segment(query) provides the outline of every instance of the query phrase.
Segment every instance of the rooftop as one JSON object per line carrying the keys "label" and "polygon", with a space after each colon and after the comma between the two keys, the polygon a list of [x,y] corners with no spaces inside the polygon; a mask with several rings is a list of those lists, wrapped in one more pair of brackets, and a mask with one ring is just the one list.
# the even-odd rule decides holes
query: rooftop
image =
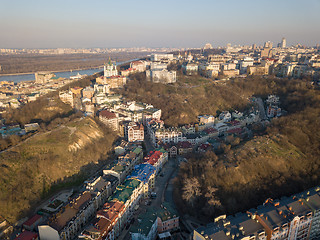
{"label": "rooftop", "polygon": [[101,112],[100,110],[99,116],[101,116],[108,119],[116,118],[116,114],[107,110],[102,110]]}
{"label": "rooftop", "polygon": [[123,185],[121,185],[117,186],[116,190],[113,195],[109,198],[109,201],[118,201],[124,203],[131,197],[133,191],[139,186],[141,182],[135,179],[128,179],[124,181]]}
{"label": "rooftop", "polygon": [[144,163],[146,164],[140,164],[135,166],[135,170],[131,173],[131,175],[126,178],[131,179],[136,179],[140,181],[145,183],[149,181],[149,180],[153,173],[154,174],[156,170],[155,167],[148,163]]}
{"label": "rooftop", "polygon": [[144,214],[139,215],[138,220],[131,226],[130,231],[130,232],[135,233],[140,233],[146,236],[149,234],[150,230],[157,218],[156,211],[156,209],[154,208],[148,208]]}
{"label": "rooftop", "polygon": [[27,231],[25,231],[23,232],[16,237],[15,240],[33,240],[38,239],[38,234],[33,232]]}
{"label": "rooftop", "polygon": [[91,234],[95,235],[98,234],[102,235],[104,231],[109,231],[112,229],[112,225],[110,221],[111,220],[109,220],[105,218],[101,217],[102,218],[95,218],[89,226],[85,228],[83,232],[82,231],[82,235],[87,236],[91,236]]}
{"label": "rooftop", "polygon": [[166,220],[174,218],[178,217],[178,214],[176,210],[167,202],[163,202],[161,208],[157,210],[157,216],[163,221],[168,221]]}
{"label": "rooftop", "polygon": [[42,216],[37,214],[36,214],[30,218],[25,222],[24,221],[23,225],[30,226],[34,224],[36,222],[41,218],[42,218]]}
{"label": "rooftop", "polygon": [[99,217],[107,219],[112,223],[115,221],[119,214],[119,213],[123,211],[125,206],[124,205],[123,203],[118,201],[113,201],[115,202],[108,202],[104,204],[103,209],[98,211],[97,213],[97,217]]}
{"label": "rooftop", "polygon": [[49,224],[52,227],[58,231],[61,231],[71,219],[75,217],[77,214],[85,205],[87,203],[91,200],[91,196],[90,192],[86,191],[79,196],[66,206],[52,218]]}

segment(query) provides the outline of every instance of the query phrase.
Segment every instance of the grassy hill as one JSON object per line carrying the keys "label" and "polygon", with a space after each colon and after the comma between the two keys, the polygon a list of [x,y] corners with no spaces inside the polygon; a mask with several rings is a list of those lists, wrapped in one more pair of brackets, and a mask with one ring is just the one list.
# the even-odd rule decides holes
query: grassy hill
{"label": "grassy hill", "polygon": [[37,134],[9,150],[0,153],[0,170],[2,174],[0,176],[0,215],[13,222],[26,214],[30,208],[37,205],[41,199],[60,189],[81,183],[86,177],[97,169],[101,163],[105,161],[116,137],[114,133],[102,124],[91,118],[78,118],[49,132]]}

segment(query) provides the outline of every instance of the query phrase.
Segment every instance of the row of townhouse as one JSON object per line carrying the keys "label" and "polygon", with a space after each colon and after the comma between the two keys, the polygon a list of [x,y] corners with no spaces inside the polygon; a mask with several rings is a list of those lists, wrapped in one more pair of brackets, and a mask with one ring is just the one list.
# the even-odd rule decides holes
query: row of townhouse
{"label": "row of townhouse", "polygon": [[[308,77],[319,80],[320,74],[320,62],[319,53],[316,48],[303,49],[298,46],[289,48],[273,48],[272,45],[266,44],[264,47],[260,48],[253,47],[244,49],[240,52],[239,48],[235,48],[227,46],[225,53],[209,55],[211,54],[205,54],[205,51],[199,54],[185,54],[184,58],[179,55],[176,59],[181,63],[183,72],[187,75],[199,74],[209,78],[215,78],[219,76],[234,77],[241,74],[254,75],[265,75],[274,74],[280,77],[291,77],[295,78]],[[232,49],[237,51],[229,51]]]}
{"label": "row of townhouse", "polygon": [[72,239],[79,234],[82,228],[102,205],[107,199],[111,194],[119,183],[119,181],[116,177],[110,176],[99,176],[99,177],[89,180],[85,182],[85,186],[86,190],[82,192],[63,207],[55,214],[50,217],[47,223],[40,226],[38,226],[39,234],[40,238],[43,239],[56,240],[61,239],[65,240]]}
{"label": "row of townhouse", "polygon": [[142,161],[143,157],[143,153],[142,148],[139,146],[133,149],[123,153],[123,154],[118,156],[116,160],[114,161],[107,167],[103,170],[103,175],[112,175],[118,178],[120,184],[124,181],[127,176],[134,170],[135,165],[139,164]]}
{"label": "row of townhouse", "polygon": [[282,111],[280,107],[279,106],[280,104],[279,97],[278,97],[275,95],[269,95],[267,100],[266,101],[267,106],[266,109],[266,114],[268,118],[279,117],[282,115]]}
{"label": "row of townhouse", "polygon": [[[104,123],[116,131],[127,133],[130,126],[130,124],[125,124],[125,122],[136,122],[135,126],[136,125],[142,126],[141,124],[145,124],[152,119],[156,119],[160,120],[161,116],[161,109],[155,109],[152,105],[142,104],[130,103],[132,104],[124,103],[118,103],[120,104],[115,104],[111,107],[104,109],[99,112],[99,119]],[[139,134],[143,133],[140,130],[138,133]]]}
{"label": "row of townhouse", "polygon": [[142,191],[143,187],[141,182],[135,179],[126,179],[123,184],[119,185],[113,194],[103,206],[103,208],[96,213],[96,218],[92,221],[90,225],[83,230],[79,238],[84,239],[105,239],[110,240],[117,239],[128,220],[131,216],[135,206],[139,201],[142,195]]}
{"label": "row of townhouse", "polygon": [[144,156],[144,161],[150,164],[155,167],[156,171],[156,174],[158,174],[161,170],[163,166],[168,160],[168,152],[163,149],[165,148],[160,148],[150,152],[149,153],[145,158]]}
{"label": "row of townhouse", "polygon": [[156,167],[147,162],[145,163],[135,165],[134,169],[122,184],[117,186],[116,190],[104,205],[102,209],[97,212],[96,217],[92,224],[85,229],[79,237],[86,239],[106,239],[110,240],[117,239],[121,233],[121,231],[132,217],[133,213],[141,199],[149,196],[151,191],[154,187],[156,171]]}
{"label": "row of townhouse", "polygon": [[71,82],[74,80],[53,77],[50,81],[44,83],[34,82],[22,82],[18,83],[3,81],[0,82],[1,91],[0,94],[0,108],[19,108],[27,103],[32,102],[36,100],[40,97],[50,92],[53,92],[62,87],[66,84]]}
{"label": "row of townhouse", "polygon": [[157,238],[162,239],[171,239],[171,232],[179,229],[179,217],[177,213],[167,202],[163,202],[161,208],[153,208],[147,209],[145,213],[141,214],[138,218],[138,221],[135,222],[130,229],[131,237],[132,240],[153,240]]}
{"label": "row of townhouse", "polygon": [[217,118],[209,115],[199,116],[199,123],[192,125],[191,124],[183,126],[180,128],[165,128],[163,121],[157,119],[153,119],[147,122],[146,126],[149,138],[154,146],[165,145],[175,145],[179,146],[184,151],[182,146],[188,146],[185,142],[189,142],[193,147],[203,143],[207,142],[209,138],[214,138],[220,136],[232,134],[234,131],[238,131],[248,125],[259,121],[259,112],[253,112],[246,116],[242,115],[244,114],[236,111],[231,114],[230,112],[224,110]]}
{"label": "row of townhouse", "polygon": [[[88,180],[84,182],[85,191],[78,196],[74,198],[65,206],[60,209],[57,213],[50,217],[47,223],[38,227],[39,233],[41,239],[62,239],[66,240],[75,238],[82,230],[82,229],[95,214],[98,209],[102,206],[116,189],[118,185],[122,183],[126,176],[122,178],[120,177],[122,173],[129,174],[137,163],[141,162],[143,157],[142,149],[136,145],[131,145],[128,149],[122,156],[119,156],[118,160],[108,169],[104,170],[103,175]],[[122,171],[118,171],[120,166],[123,166]],[[99,225],[105,222],[104,221],[100,221]]]}
{"label": "row of townhouse", "polygon": [[221,216],[215,219],[214,223],[209,224],[205,227],[201,227],[195,230],[193,234],[193,239],[197,240],[204,239],[220,240],[221,239],[245,239],[252,240],[256,239],[263,240],[292,240],[299,239],[303,240],[320,238],[320,187],[318,186],[304,192],[288,197],[284,197],[278,200],[267,199],[263,205],[259,206],[255,209],[248,210],[246,214],[242,213],[239,213],[234,216]]}

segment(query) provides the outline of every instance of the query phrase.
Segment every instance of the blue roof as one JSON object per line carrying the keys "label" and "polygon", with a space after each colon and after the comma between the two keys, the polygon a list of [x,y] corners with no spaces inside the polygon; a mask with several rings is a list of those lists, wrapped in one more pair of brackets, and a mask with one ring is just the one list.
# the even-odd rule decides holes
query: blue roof
{"label": "blue roof", "polygon": [[146,163],[142,164],[136,165],[134,170],[131,174],[131,175],[126,178],[128,179],[133,178],[145,183],[148,182],[151,176],[151,175],[155,173],[156,169],[155,167],[148,163]]}

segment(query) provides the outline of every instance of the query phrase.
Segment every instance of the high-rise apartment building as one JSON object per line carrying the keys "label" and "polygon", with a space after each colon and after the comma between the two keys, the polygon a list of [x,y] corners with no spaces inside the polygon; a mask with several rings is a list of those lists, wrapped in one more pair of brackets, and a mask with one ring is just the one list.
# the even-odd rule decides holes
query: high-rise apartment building
{"label": "high-rise apartment building", "polygon": [[281,48],[286,48],[286,39],[284,38],[282,38],[281,44]]}

